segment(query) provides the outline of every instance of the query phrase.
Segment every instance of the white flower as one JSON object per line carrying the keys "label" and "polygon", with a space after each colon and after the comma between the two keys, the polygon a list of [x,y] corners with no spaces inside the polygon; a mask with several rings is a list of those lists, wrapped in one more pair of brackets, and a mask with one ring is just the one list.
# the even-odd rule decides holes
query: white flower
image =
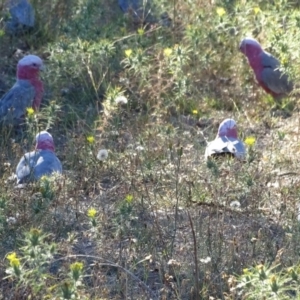
{"label": "white flower", "polygon": [[111,130],[110,135],[115,136],[119,136],[119,132],[117,131],[112,131]]}
{"label": "white flower", "polygon": [[116,104],[127,104],[128,102],[127,98],[124,96],[117,96],[115,100]]}
{"label": "white flower", "polygon": [[99,151],[97,155],[97,159],[101,161],[103,161],[107,159],[108,155],[108,151],[106,149],[103,149],[99,150]]}
{"label": "white flower", "polygon": [[179,267],[181,266],[180,262],[179,262],[174,259],[170,259],[167,264],[168,266]]}
{"label": "white flower", "polygon": [[12,175],[8,177],[8,181],[15,181],[17,179],[17,175],[13,173]]}
{"label": "white flower", "polygon": [[16,218],[12,217],[10,217],[6,219],[6,222],[10,225],[15,224],[17,222]]}
{"label": "white flower", "polygon": [[232,201],[230,204],[231,207],[236,208],[240,208],[241,205],[239,201]]}
{"label": "white flower", "polygon": [[119,80],[120,83],[124,83],[125,85],[129,85],[130,82],[127,78],[121,77]]}
{"label": "white flower", "polygon": [[144,150],[144,147],[140,146],[137,146],[136,149],[136,151],[140,152]]}
{"label": "white flower", "polygon": [[211,263],[211,257],[207,257],[203,259],[200,259],[200,263],[201,262],[205,264],[209,263],[210,261]]}

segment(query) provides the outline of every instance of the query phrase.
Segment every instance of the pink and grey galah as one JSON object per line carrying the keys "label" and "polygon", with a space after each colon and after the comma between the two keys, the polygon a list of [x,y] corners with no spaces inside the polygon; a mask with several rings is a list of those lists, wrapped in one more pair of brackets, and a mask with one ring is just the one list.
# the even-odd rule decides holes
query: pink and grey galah
{"label": "pink and grey galah", "polygon": [[35,110],[39,109],[42,99],[44,91],[43,83],[39,77],[39,72],[44,69],[43,61],[38,56],[34,55],[28,55],[19,60],[17,67],[17,78],[16,82],[12,88],[0,99],[0,124],[9,125],[7,124],[15,125],[19,125],[23,120],[27,108],[31,107]]}
{"label": "pink and grey galah", "polygon": [[231,156],[235,157],[239,159],[244,159],[246,154],[246,150],[243,142],[238,139],[237,129],[237,125],[234,119],[225,119],[219,126],[218,133],[216,137],[213,141],[209,142],[206,148],[205,153],[205,158],[207,159],[211,157],[215,157],[227,154]]}
{"label": "pink and grey galah", "polygon": [[28,0],[7,0],[5,6],[9,11],[10,17],[10,18],[5,24],[5,29],[8,34],[13,35],[20,35],[30,30],[34,27],[35,19],[35,13],[34,9]]}
{"label": "pink and grey galah", "polygon": [[55,154],[55,148],[53,139],[50,133],[46,131],[40,131],[36,136],[36,146],[34,151],[26,153],[21,159],[18,164],[16,169],[17,181],[18,184],[25,183],[32,181],[39,180],[42,176],[46,175],[50,175],[54,173],[62,173],[62,165],[60,161]]}
{"label": "pink and grey galah", "polygon": [[247,57],[250,65],[254,72],[256,79],[261,87],[269,94],[273,96],[273,98],[280,100],[282,98],[288,95],[293,89],[293,83],[289,80],[287,75],[283,73],[280,69],[280,64],[278,60],[273,56],[269,53],[263,50],[259,42],[253,38],[247,37],[242,40],[239,48],[242,53]]}

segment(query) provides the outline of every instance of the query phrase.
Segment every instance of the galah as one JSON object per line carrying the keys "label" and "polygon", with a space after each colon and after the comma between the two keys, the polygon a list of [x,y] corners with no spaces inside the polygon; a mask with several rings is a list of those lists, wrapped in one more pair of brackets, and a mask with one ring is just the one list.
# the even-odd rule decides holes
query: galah
{"label": "galah", "polygon": [[216,137],[213,141],[209,142],[206,148],[205,153],[205,158],[220,156],[226,154],[230,155],[237,158],[242,159],[246,156],[246,150],[243,142],[238,139],[237,129],[237,125],[234,119],[225,119],[219,126],[218,132]]}
{"label": "galah", "polygon": [[17,183],[19,184],[40,179],[43,175],[50,175],[53,173],[62,173],[62,165],[60,161],[55,154],[55,149],[53,139],[50,133],[46,131],[40,131],[36,136],[36,146],[34,151],[26,153],[21,159],[18,164],[16,170],[17,179]]}
{"label": "galah", "polygon": [[252,38],[247,37],[242,40],[239,47],[240,51],[248,58],[248,61],[255,74],[256,79],[261,87],[269,94],[274,98],[279,100],[290,93],[293,89],[293,83],[289,80],[287,75],[283,73],[280,69],[280,64],[278,60],[268,52],[264,51],[258,41]]}
{"label": "galah", "polygon": [[23,122],[22,121],[25,114],[27,108],[31,107],[35,110],[39,109],[42,99],[44,91],[43,82],[39,78],[39,74],[40,70],[43,70],[43,62],[38,56],[34,55],[27,55],[18,62],[17,69],[17,78],[16,82],[12,88],[0,99],[0,124],[9,125],[7,124],[18,125]]}
{"label": "galah", "polygon": [[129,9],[131,9],[136,12],[142,5],[140,0],[118,0],[119,7],[121,8],[124,13],[125,13],[129,12]]}
{"label": "galah", "polygon": [[18,35],[23,33],[33,28],[34,27],[35,19],[35,13],[33,8],[31,4],[26,0],[8,0],[6,5],[9,10],[11,16],[10,20],[5,23],[5,29],[8,34],[13,35]]}

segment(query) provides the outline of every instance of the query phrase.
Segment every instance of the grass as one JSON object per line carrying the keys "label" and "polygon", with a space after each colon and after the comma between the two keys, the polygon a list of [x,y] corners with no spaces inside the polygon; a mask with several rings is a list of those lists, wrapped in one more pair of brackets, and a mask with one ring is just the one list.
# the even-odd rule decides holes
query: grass
{"label": "grass", "polygon": [[[20,51],[37,54],[43,58],[47,67],[43,77],[46,89],[41,111],[27,118],[26,132],[19,138],[7,129],[1,129],[0,180],[0,279],[0,288],[4,299],[198,299],[262,299],[266,294],[271,299],[298,298],[299,254],[299,157],[299,119],[297,92],[288,99],[285,108],[293,115],[287,119],[271,116],[270,110],[274,103],[255,82],[253,74],[238,47],[241,38],[248,35],[257,37],[265,48],[281,60],[286,71],[297,83],[299,54],[299,6],[291,1],[279,0],[270,5],[264,1],[216,1],[210,4],[205,1],[153,1],[150,24],[136,19],[131,13],[123,15],[114,0],[110,3],[95,0],[53,1],[45,6],[44,1],[33,0],[37,18],[37,27],[31,34],[16,38],[0,35],[0,64],[1,80],[7,89],[13,82]],[[22,189],[15,188],[15,181],[10,179],[21,156],[33,148],[34,133],[47,128],[53,134],[57,153],[65,170],[62,177],[45,178]],[[256,143],[249,147],[246,163],[230,160],[204,162],[205,142],[214,139],[220,121],[232,116],[238,122],[240,139],[255,136]],[[163,26],[160,15],[167,12],[172,22],[169,26]],[[108,151],[108,158],[101,161],[96,157],[100,148]],[[125,96],[128,103],[116,103],[116,98]]]}

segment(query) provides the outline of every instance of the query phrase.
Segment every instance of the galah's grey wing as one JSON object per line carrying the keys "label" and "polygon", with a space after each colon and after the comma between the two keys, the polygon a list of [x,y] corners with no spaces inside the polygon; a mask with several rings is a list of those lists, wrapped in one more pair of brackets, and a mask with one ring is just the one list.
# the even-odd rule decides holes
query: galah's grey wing
{"label": "galah's grey wing", "polygon": [[229,151],[227,148],[227,143],[225,142],[220,138],[216,138],[216,139],[210,142],[207,146],[205,152],[205,157],[207,158],[216,154],[224,153]]}
{"label": "galah's grey wing", "polygon": [[237,158],[243,159],[244,158],[246,154],[246,150],[244,145],[243,142],[237,139],[235,140],[231,140],[233,141],[228,142],[227,147],[230,152],[230,153],[234,154]]}
{"label": "galah's grey wing", "polygon": [[262,72],[261,75],[262,82],[263,82],[265,86],[267,86],[270,90],[276,94],[286,94],[290,93],[293,89],[293,83],[288,80],[288,76],[280,71],[279,69],[275,69],[265,67]]}
{"label": "galah's grey wing", "polygon": [[260,56],[261,63],[263,67],[272,68],[272,69],[276,69],[280,67],[280,63],[278,59],[276,58],[271,54],[265,51],[263,51]]}
{"label": "galah's grey wing", "polygon": [[18,164],[16,169],[17,181],[18,184],[25,183],[36,180],[40,179],[43,175],[50,175],[55,172],[62,173],[62,166],[60,161],[52,151],[46,150],[38,150],[27,153],[23,156]]}
{"label": "galah's grey wing", "polygon": [[40,155],[36,163],[36,165],[34,169],[34,175],[35,179],[38,179],[45,175],[50,175],[53,173],[62,173],[62,166],[60,161],[55,154],[51,151],[45,150],[40,150]]}
{"label": "galah's grey wing", "polygon": [[209,143],[206,149],[205,154],[205,158],[216,155],[224,153],[230,153],[237,157],[238,158],[242,158],[245,156],[246,152],[244,145],[242,142],[236,139],[228,139],[227,137],[223,137],[221,138],[217,138],[213,141]]}
{"label": "galah's grey wing", "polygon": [[9,124],[18,124],[26,112],[27,107],[32,107],[33,100],[35,95],[35,91],[33,86],[28,82],[24,80],[21,80],[14,85],[2,98],[0,101],[0,123]]}
{"label": "galah's grey wing", "polygon": [[18,164],[16,169],[17,181],[18,184],[24,183],[30,181],[34,179],[33,174],[34,168],[39,157],[39,152],[33,151],[25,154],[21,159]]}
{"label": "galah's grey wing", "polygon": [[265,86],[267,86],[270,90],[276,94],[287,94],[291,92],[293,88],[293,83],[288,80],[288,76],[278,69],[281,67],[279,62],[274,56],[267,52],[263,52],[261,55],[261,61],[263,68],[263,70],[261,74],[261,78]]}

